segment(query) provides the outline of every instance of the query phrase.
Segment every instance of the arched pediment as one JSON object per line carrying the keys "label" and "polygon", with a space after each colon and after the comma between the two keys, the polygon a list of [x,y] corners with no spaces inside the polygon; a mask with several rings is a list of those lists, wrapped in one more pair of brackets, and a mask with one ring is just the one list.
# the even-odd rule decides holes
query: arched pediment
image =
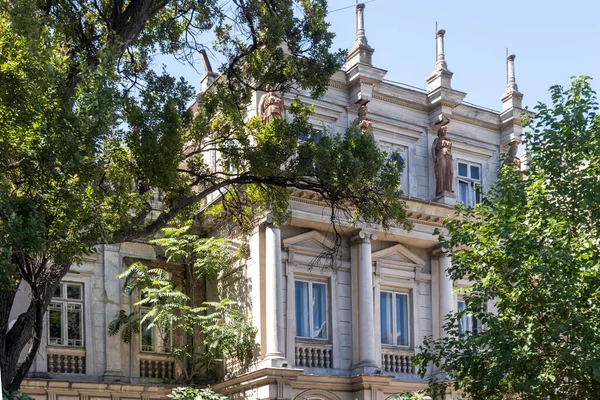
{"label": "arched pediment", "polygon": [[325,390],[319,389],[309,389],[302,392],[297,395],[293,400],[340,400],[338,396],[331,392]]}

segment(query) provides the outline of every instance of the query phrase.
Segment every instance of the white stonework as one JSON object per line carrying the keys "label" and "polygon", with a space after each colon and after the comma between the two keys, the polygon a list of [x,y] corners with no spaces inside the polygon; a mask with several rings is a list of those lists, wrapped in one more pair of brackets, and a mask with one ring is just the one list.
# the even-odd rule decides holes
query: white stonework
{"label": "white stonework", "polygon": [[[278,399],[383,400],[395,394],[425,388],[427,380],[418,377],[410,362],[425,336],[443,337],[444,315],[458,307],[454,287],[469,283],[452,281],[446,273],[452,259],[440,253],[434,230],[442,227],[442,219],[452,213],[452,198],[435,199],[435,181],[431,148],[437,129],[434,124],[441,114],[449,118],[448,137],[453,142],[454,190],[458,188],[458,161],[480,166],[482,187],[485,194],[496,179],[501,155],[512,140],[519,140],[522,129],[520,119],[522,94],[517,91],[513,57],[508,58],[507,91],[502,99],[503,111],[498,112],[464,103],[465,93],[452,89],[443,47],[444,31],[438,31],[434,72],[427,80],[429,90],[419,90],[384,80],[386,70],[371,65],[373,50],[366,41],[363,4],[357,8],[357,39],[345,70],[332,75],[328,92],[316,101],[306,93],[297,93],[302,100],[316,106],[310,122],[330,134],[344,133],[355,118],[359,105],[367,103],[374,136],[382,148],[399,152],[406,163],[401,182],[409,217],[415,225],[410,232],[398,227],[385,231],[372,226],[343,226],[341,247],[331,267],[318,258],[332,243],[328,210],[317,194],[295,190],[291,192],[290,220],[280,227],[267,221],[257,226],[249,241],[250,253],[246,272],[249,300],[247,307],[258,330],[257,341],[259,350],[255,366],[248,372],[224,371],[225,380],[211,387],[236,399]],[[156,260],[152,246],[138,243],[98,246],[98,252],[71,270],[64,280],[84,286],[84,346],[79,348],[49,346],[45,336],[30,375],[22,388],[39,400],[67,396],[85,398],[165,398],[168,386],[156,387],[171,379],[152,375],[153,367],[168,371],[171,365],[166,355],[142,353],[138,341],[127,344],[107,334],[107,326],[120,310],[130,311],[133,300],[122,292],[122,284],[115,277],[133,259]],[[85,367],[75,372],[50,372],[61,368],[51,363],[65,355]],[[313,322],[309,336],[297,337],[298,326],[297,314]],[[382,326],[386,320],[396,338],[385,345]],[[296,292],[295,281],[306,282],[307,293]],[[285,105],[289,106],[295,94],[285,94]],[[403,320],[396,317],[388,318],[392,310],[399,312]],[[257,110],[258,93],[250,109]],[[13,314],[17,315],[20,302],[16,300]],[[18,296],[27,296],[27,289],[23,287]],[[307,308],[300,307],[299,300],[306,301]]]}

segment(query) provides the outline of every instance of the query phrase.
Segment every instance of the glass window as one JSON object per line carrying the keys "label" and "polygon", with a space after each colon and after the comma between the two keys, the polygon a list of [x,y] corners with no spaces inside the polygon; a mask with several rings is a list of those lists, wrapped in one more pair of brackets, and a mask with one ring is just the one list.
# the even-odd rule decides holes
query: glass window
{"label": "glass window", "polygon": [[[474,333],[478,333],[481,328],[481,321],[476,318],[472,314],[468,313],[464,313],[461,317],[459,321],[459,331],[461,334]],[[466,310],[466,304],[464,300],[459,300],[457,304],[459,312]]]}
{"label": "glass window", "polygon": [[60,346],[83,347],[84,343],[83,336],[83,314],[84,310],[83,299],[83,284],[61,282],[55,291],[54,295],[48,309],[48,344],[52,346]]}
{"label": "glass window", "polygon": [[296,337],[328,340],[328,324],[327,285],[321,282],[295,281],[295,306],[296,328]]}
{"label": "glass window", "polygon": [[[140,331],[140,343],[142,352],[167,353],[171,353],[171,333],[170,329],[165,331],[157,326],[151,326],[152,322],[150,318],[141,322]],[[150,310],[147,308],[142,308],[142,318]]]}
{"label": "glass window", "polygon": [[409,297],[407,293],[400,293],[381,291],[380,296],[381,343],[387,345],[399,346],[406,347],[410,346],[409,310]]}
{"label": "glass window", "polygon": [[480,165],[463,162],[458,162],[458,201],[462,203],[467,207],[471,207],[482,201],[481,184],[481,169]]}

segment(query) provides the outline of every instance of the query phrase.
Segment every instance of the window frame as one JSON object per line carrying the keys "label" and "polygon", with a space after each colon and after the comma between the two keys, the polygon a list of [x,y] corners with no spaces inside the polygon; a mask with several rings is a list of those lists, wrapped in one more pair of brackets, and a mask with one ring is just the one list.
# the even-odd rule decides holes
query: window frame
{"label": "window frame", "polygon": [[[85,288],[82,282],[61,281],[57,288],[60,292],[58,297],[53,295],[47,311],[47,346],[52,347],[77,348],[85,348],[85,309],[84,292]],[[75,305],[79,305],[79,331],[81,339],[72,339],[76,342],[72,344],[69,338],[69,321],[68,314],[73,310],[69,310],[69,306]],[[60,310],[61,319],[60,321],[61,335],[60,342],[58,342],[51,337],[51,321],[50,312]],[[68,298],[68,286],[75,286],[80,288],[80,299]],[[52,310],[53,304],[58,308]]]}
{"label": "window frame", "polygon": [[[411,296],[410,292],[383,289],[379,291],[379,298],[380,302],[379,306],[380,310],[380,342],[381,346],[406,349],[412,349],[412,340],[411,327],[413,326],[412,322],[411,307]],[[392,321],[392,343],[390,344],[382,342],[381,330],[382,326],[382,319],[381,294],[385,293],[392,293],[392,307],[391,311]],[[397,344],[398,329],[396,315],[397,315],[396,302],[396,296],[400,295],[406,297],[407,329],[407,345],[401,345]]]}
{"label": "window frame", "polygon": [[[483,193],[482,164],[468,161],[457,160],[457,181],[458,201],[462,203],[467,207],[473,207],[482,201]],[[468,188],[467,194],[469,202],[465,203],[460,200],[460,187],[461,183],[467,184]],[[479,171],[479,179],[472,178],[471,173],[471,167],[477,167]],[[460,175],[460,165],[463,164],[467,166],[467,176]]]}
{"label": "window frame", "polygon": [[[144,349],[144,347],[149,345],[144,345],[143,341],[144,337],[144,332],[142,318],[152,309],[148,308],[140,307],[140,327],[139,336],[140,340],[139,344],[140,348],[140,353],[161,354],[170,354],[172,350],[173,346],[173,333],[172,329],[168,329],[168,347],[164,347],[161,343],[162,337],[161,329],[156,325],[151,328],[150,327],[152,344],[152,350]],[[145,322],[149,320],[143,321]]]}
{"label": "window frame", "polygon": [[[301,341],[310,341],[329,342],[331,334],[330,331],[331,324],[330,317],[330,305],[329,296],[330,294],[329,285],[327,281],[309,279],[300,277],[294,279],[294,302],[296,301],[296,283],[298,282],[307,283],[308,291],[307,296],[309,300],[308,313],[309,314],[308,318],[309,336],[298,336],[298,324],[297,305],[294,304],[294,320],[295,324],[294,335],[294,339]],[[326,328],[327,326],[325,338],[315,337],[313,308],[311,302],[314,284],[319,284],[325,286],[325,305],[324,305]]]}

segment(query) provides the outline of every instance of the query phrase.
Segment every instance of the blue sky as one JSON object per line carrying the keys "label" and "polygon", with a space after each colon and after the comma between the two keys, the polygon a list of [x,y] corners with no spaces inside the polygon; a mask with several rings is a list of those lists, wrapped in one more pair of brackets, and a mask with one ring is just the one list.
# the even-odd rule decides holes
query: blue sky
{"label": "blue sky", "polygon": [[[454,74],[452,81],[453,88],[467,93],[466,101],[497,110],[501,109],[500,98],[505,90],[505,48],[516,55],[515,66],[519,90],[525,95],[523,104],[532,107],[539,101],[549,102],[547,89],[554,84],[568,85],[572,75],[589,75],[596,78],[592,86],[600,91],[600,35],[597,28],[600,23],[600,0],[545,1],[537,0],[475,0],[439,1],[365,0],[365,25],[369,44],[375,49],[373,64],[388,71],[385,78],[426,89],[425,79],[433,70],[435,59],[435,24],[446,30],[445,51],[448,67]],[[329,0],[331,30],[337,34],[333,48],[352,48],[355,31],[355,0]],[[172,61],[167,64],[171,73],[184,76],[198,88],[200,75],[192,69]],[[219,64],[214,60],[213,68]]]}

